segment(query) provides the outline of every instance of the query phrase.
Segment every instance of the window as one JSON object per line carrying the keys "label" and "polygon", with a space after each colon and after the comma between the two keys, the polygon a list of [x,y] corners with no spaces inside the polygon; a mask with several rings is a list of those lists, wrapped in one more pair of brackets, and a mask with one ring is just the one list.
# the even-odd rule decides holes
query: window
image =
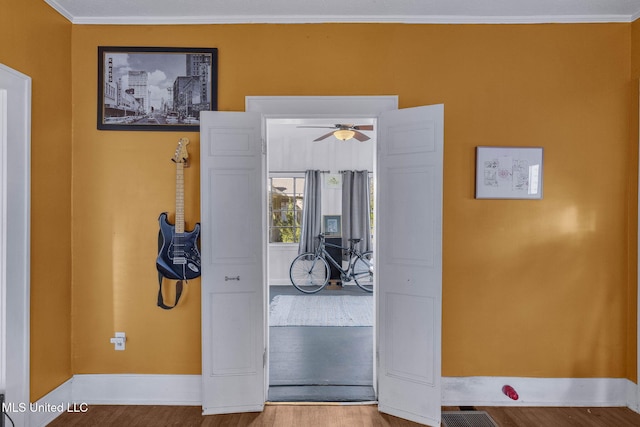
{"label": "window", "polygon": [[[268,181],[269,189],[268,211],[269,243],[298,243],[300,238],[305,181],[303,174],[299,176],[271,176]],[[374,223],[374,182],[370,178],[370,220],[371,234],[373,237]]]}
{"label": "window", "polygon": [[269,177],[269,243],[295,243],[299,242],[302,217],[302,213],[305,181],[304,177]]}

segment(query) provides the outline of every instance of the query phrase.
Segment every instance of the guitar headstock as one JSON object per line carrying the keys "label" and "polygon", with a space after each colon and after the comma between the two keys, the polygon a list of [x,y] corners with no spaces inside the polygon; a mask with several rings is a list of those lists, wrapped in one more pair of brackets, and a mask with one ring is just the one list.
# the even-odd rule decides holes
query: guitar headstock
{"label": "guitar headstock", "polygon": [[181,138],[178,143],[174,156],[172,159],[173,162],[178,163],[184,163],[186,167],[188,163],[189,154],[188,156],[187,146],[190,142],[188,138]]}

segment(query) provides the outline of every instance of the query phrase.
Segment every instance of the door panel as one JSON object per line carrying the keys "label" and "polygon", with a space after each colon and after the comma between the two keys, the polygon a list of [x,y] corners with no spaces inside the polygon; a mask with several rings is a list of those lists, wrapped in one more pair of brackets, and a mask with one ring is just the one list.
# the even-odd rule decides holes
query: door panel
{"label": "door panel", "polygon": [[264,284],[262,215],[263,203],[262,191],[263,185],[261,130],[261,118],[260,114],[217,112],[203,112],[201,118],[201,162],[202,284],[202,353],[203,413],[212,414],[262,410],[265,401],[264,388]]}
{"label": "door panel", "polygon": [[[211,329],[212,343],[209,353],[211,358],[210,363],[211,369],[209,373],[211,376],[234,375],[252,375],[257,371],[256,360],[254,356],[257,331],[255,329],[255,323],[250,316],[246,316],[235,309],[239,307],[255,307],[254,294],[250,292],[225,293],[209,294],[209,305],[211,309],[209,325]],[[223,317],[233,324],[233,328],[228,324],[220,324],[214,320],[218,316]],[[222,342],[226,345],[215,345]],[[244,332],[240,335],[238,331]]]}
{"label": "door panel", "polygon": [[400,207],[410,207],[401,211],[402,218],[414,215],[420,224],[420,234],[415,234],[416,221],[406,220],[395,220],[387,221],[390,231],[390,236],[406,236],[401,239],[393,239],[389,242],[391,262],[402,265],[434,266],[434,239],[436,232],[434,228],[434,213],[432,207],[434,192],[434,176],[432,168],[409,168],[398,167],[389,169],[386,179],[389,180],[388,187],[395,189],[410,189],[416,182],[421,186],[420,191],[395,191],[388,196],[390,205]]}
{"label": "door panel", "polygon": [[440,425],[441,411],[441,299],[442,264],[442,179],[444,110],[442,105],[438,105],[385,112],[379,117],[377,243],[376,255],[378,304],[378,398],[380,411],[428,425]]}
{"label": "door panel", "polygon": [[255,224],[251,217],[255,215],[256,202],[261,200],[260,188],[256,188],[254,170],[215,170],[210,172],[209,188],[217,188],[221,191],[216,192],[215,206],[215,212],[221,219],[225,218],[228,220],[217,220],[210,217],[211,237],[214,242],[225,241],[225,245],[215,244],[211,249],[211,262],[219,265],[227,263],[236,264],[254,264],[259,261],[261,255],[260,246],[261,242],[260,233],[261,227],[260,223]]}
{"label": "door panel", "polygon": [[[387,319],[397,319],[386,325],[386,333],[390,337],[390,341],[386,347],[387,365],[386,373],[395,377],[433,386],[435,382],[435,367],[433,363],[420,363],[424,355],[433,354],[434,348],[435,327],[437,322],[433,315],[435,303],[434,298],[422,297],[391,293],[387,293]],[[414,349],[410,352],[405,350],[410,346]]]}

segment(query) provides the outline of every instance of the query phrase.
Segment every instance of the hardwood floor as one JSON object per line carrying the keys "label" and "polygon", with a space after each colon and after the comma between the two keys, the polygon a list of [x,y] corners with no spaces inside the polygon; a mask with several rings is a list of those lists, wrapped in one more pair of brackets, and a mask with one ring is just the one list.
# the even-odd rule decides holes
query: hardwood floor
{"label": "hardwood floor", "polygon": [[[64,413],[47,426],[49,427],[88,426],[123,426],[154,427],[173,426],[188,427],[192,426],[241,427],[251,426],[296,427],[417,427],[419,424],[388,415],[379,413],[375,405],[338,405],[273,404],[265,406],[263,413],[215,415],[203,416],[199,406],[146,406],[90,405],[86,413]],[[478,407],[474,409],[488,412],[499,427],[640,427],[640,415],[626,408],[553,408],[503,407]],[[442,410],[461,410],[456,407]]]}
{"label": "hardwood floor", "polygon": [[506,407],[479,407],[475,409],[486,411],[499,427],[539,427],[543,426],[556,427],[635,427],[640,426],[640,414],[634,412],[628,408],[578,408],[572,407],[550,408]]}
{"label": "hardwood floor", "polygon": [[257,426],[292,427],[324,427],[341,426],[348,427],[369,426],[412,427],[420,425],[402,419],[379,413],[375,405],[351,405],[347,406],[327,405],[307,405],[301,404],[293,405],[277,404],[265,406],[265,410],[261,413],[230,414],[202,416],[200,407],[170,406],[99,406],[91,405],[86,413],[64,413],[47,426],[52,427],[87,426],[128,426],[151,427],[172,426],[189,427],[193,426],[238,427]]}

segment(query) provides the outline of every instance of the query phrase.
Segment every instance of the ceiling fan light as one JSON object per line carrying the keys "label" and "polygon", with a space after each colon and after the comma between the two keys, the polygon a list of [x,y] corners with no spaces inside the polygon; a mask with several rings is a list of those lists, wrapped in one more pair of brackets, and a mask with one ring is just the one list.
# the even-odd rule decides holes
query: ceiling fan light
{"label": "ceiling fan light", "polygon": [[334,132],[334,136],[338,139],[344,141],[351,139],[354,137],[355,133],[354,131],[346,129],[339,129]]}

